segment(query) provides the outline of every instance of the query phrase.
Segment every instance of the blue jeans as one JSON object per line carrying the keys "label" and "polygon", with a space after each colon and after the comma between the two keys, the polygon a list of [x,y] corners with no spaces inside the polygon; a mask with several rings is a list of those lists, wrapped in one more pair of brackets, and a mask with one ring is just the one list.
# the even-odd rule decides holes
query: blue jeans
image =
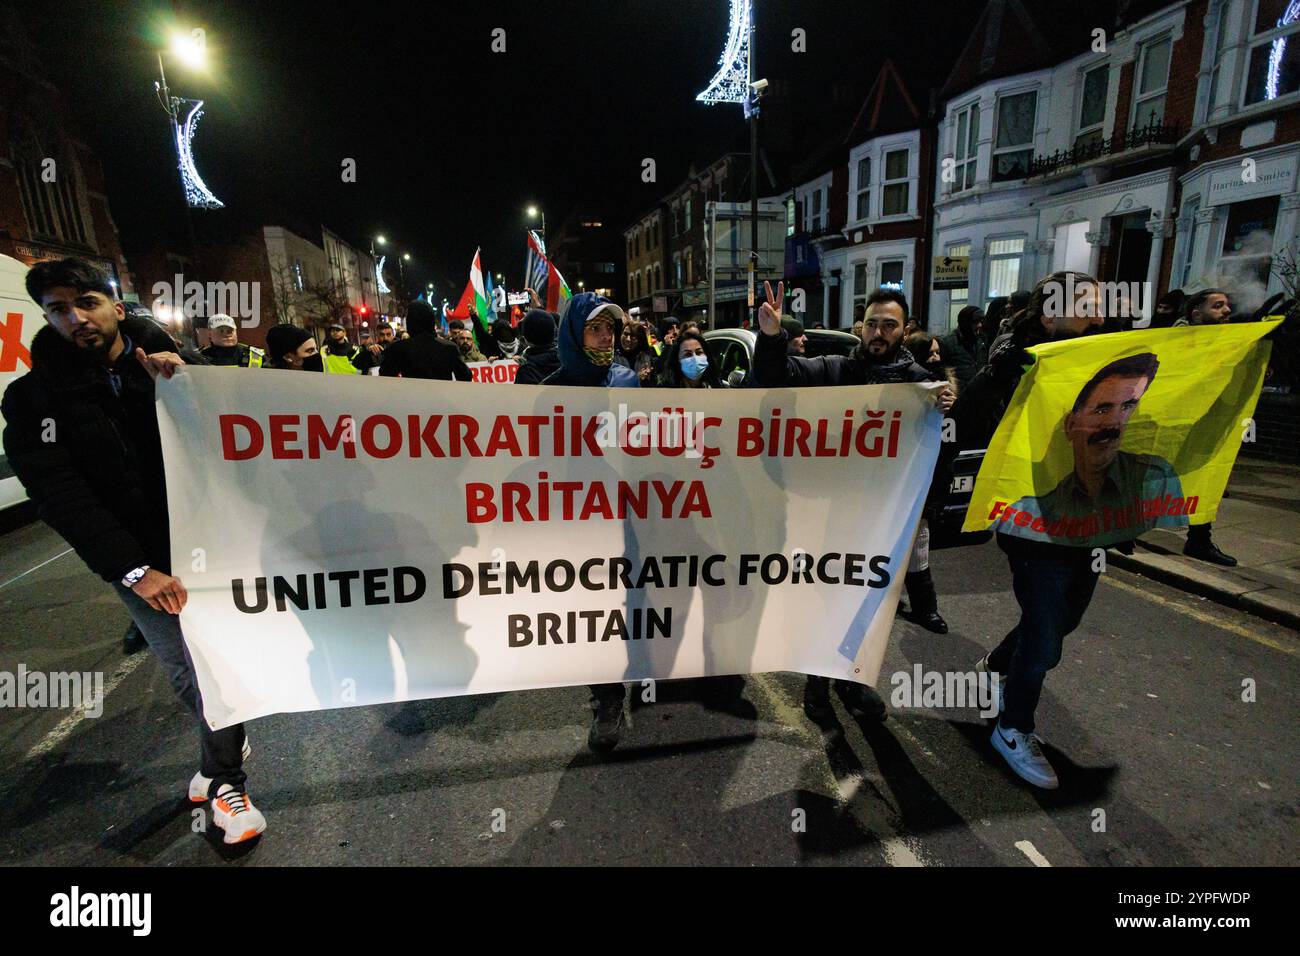
{"label": "blue jeans", "polygon": [[243,790],[246,776],[242,769],[242,750],[245,740],[245,732],[241,723],[215,732],[209,728],[202,715],[202,701],[192,661],[183,640],[178,616],[154,609],[132,590],[114,581],[113,586],[142,633],[150,649],[162,665],[177,695],[197,720],[201,745],[200,772],[213,780],[209,791],[214,797],[223,784],[229,784],[239,790]]}
{"label": "blue jeans", "polygon": [[1093,569],[1089,549],[1079,549],[1078,556],[1053,560],[1036,557],[1032,560],[1012,555],[1008,556],[1013,578],[1013,589],[1021,610],[1020,621],[989,656],[989,668],[1003,676],[1003,709],[1000,719],[1002,726],[1028,733],[1034,731],[1034,716],[1046,674],[1059,663],[1065,637],[1077,628],[1093,596],[1098,576]]}

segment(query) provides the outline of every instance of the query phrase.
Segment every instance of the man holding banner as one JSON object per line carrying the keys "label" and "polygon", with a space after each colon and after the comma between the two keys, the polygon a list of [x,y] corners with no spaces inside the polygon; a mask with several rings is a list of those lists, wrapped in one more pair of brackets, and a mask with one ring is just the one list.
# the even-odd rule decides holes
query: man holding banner
{"label": "man holding banner", "polygon": [[[626,315],[620,307],[602,296],[592,293],[581,293],[569,300],[560,320],[558,335],[558,352],[560,367],[539,384],[609,387],[639,387],[641,381],[629,367],[614,362],[615,349]],[[596,752],[607,752],[616,747],[624,724],[625,689],[621,681],[590,685],[593,718],[588,740],[589,747]]]}
{"label": "man holding banner", "polygon": [[[118,595],[166,673],[175,692],[198,723],[200,769],[189,782],[188,797],[196,805],[211,801],[214,825],[223,830],[228,845],[252,839],[264,831],[267,823],[246,792],[243,764],[248,752],[243,725],[236,722],[215,730],[203,721],[204,706],[194,662],[183,639],[179,616],[190,598],[186,586],[173,574],[168,499],[156,412],[155,383],[160,376],[168,379],[186,364],[165,332],[151,321],[126,318],[106,275],[86,260],[70,258],[40,262],[26,276],[26,291],[41,308],[48,324],[32,339],[32,370],[12,383],[3,396],[4,452],[43,518]],[[207,362],[202,356],[190,354],[189,362]]]}
{"label": "man holding banner", "polygon": [[[754,371],[758,386],[873,384],[932,381],[930,373],[917,363],[903,344],[909,311],[906,298],[897,291],[880,289],[868,296],[861,345],[849,356],[824,356],[809,360],[789,351],[789,338],[796,332],[802,334],[802,326],[793,330],[779,314],[784,295],[784,284],[779,282],[775,296],[770,283],[765,283],[766,300],[759,310],[760,333],[755,346]],[[941,633],[948,629],[937,613],[937,599],[928,566],[928,526],[922,518],[915,536],[906,579],[913,612],[925,621],[928,628]],[[856,716],[885,719],[885,704],[870,685],[842,680],[838,688],[846,707]],[[810,674],[805,687],[804,711],[815,720],[830,712],[829,680]],[[941,412],[950,409],[956,397],[947,383],[933,394]]]}
{"label": "man holding banner", "polygon": [[[1099,285],[1090,275],[1060,272],[1039,282],[1008,348],[990,362],[958,404],[959,426],[999,419],[975,486],[963,531],[997,530],[997,542],[1008,557],[1021,619],[997,647],[976,668],[1004,676],[991,743],[1018,776],[1037,787],[1054,790],[1060,783],[1035,731],[1034,717],[1047,672],[1060,662],[1064,638],[1079,626],[1105,565],[1105,548],[1129,542],[1151,527],[1186,527],[1190,515],[1213,519],[1241,442],[1237,425],[1253,411],[1270,349],[1262,340],[1276,324],[1145,330],[1096,336],[1106,325]],[[978,434],[965,434],[963,444],[981,440]]]}

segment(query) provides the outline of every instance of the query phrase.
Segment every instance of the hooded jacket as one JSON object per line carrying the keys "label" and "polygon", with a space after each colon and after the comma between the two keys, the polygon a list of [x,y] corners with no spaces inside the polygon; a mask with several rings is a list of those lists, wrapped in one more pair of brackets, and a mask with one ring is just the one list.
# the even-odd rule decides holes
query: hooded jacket
{"label": "hooded jacket", "polygon": [[521,353],[522,363],[517,373],[515,384],[529,384],[534,385],[543,383],[545,379],[560,368],[560,361],[557,348],[553,344],[548,346],[530,345]]}
{"label": "hooded jacket", "polygon": [[[627,366],[613,362],[608,366],[598,366],[587,358],[582,344],[586,321],[599,306],[614,304],[608,299],[594,293],[581,293],[569,300],[560,320],[557,336],[560,368],[543,380],[541,384],[554,385],[617,387],[639,387],[638,375]],[[621,330],[616,320],[614,335],[615,347],[618,343]]]}
{"label": "hooded jacket", "polygon": [[[13,470],[37,506],[41,518],[72,546],[82,560],[105,581],[118,581],[129,571],[144,564],[170,573],[169,518],[162,456],[156,415],[154,382],[132,354],[137,346],[149,353],[178,351],[169,336],[149,320],[125,318],[118,325],[127,347],[111,366],[93,360],[49,326],[38,331],[31,344],[32,370],[10,384],[3,397],[4,449]],[[195,352],[181,353],[189,364],[210,364]]]}

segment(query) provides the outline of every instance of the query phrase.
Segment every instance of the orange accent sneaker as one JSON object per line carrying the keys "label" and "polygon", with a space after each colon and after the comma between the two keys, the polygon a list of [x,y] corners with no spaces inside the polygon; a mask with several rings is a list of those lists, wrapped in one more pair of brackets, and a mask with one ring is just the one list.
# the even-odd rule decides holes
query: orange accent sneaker
{"label": "orange accent sneaker", "polygon": [[[188,793],[188,800],[193,803],[205,803],[210,797],[210,788],[213,778],[208,778],[199,772],[194,775],[189,784]],[[251,744],[246,736],[242,751],[242,760],[247,761],[251,755]]]}
{"label": "orange accent sneaker", "polygon": [[266,818],[253,804],[247,793],[236,789],[228,784],[223,784],[212,802],[213,816],[213,824],[225,832],[224,840],[225,844],[236,844],[254,838],[266,830]]}

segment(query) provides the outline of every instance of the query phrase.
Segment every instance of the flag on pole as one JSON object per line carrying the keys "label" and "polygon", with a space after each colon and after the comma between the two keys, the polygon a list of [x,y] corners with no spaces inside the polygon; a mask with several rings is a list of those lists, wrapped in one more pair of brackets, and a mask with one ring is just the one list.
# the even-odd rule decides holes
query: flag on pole
{"label": "flag on pole", "polygon": [[[481,264],[481,247],[476,252],[470,269],[470,285],[474,293],[474,311],[476,315],[474,322],[473,333],[480,351],[484,351],[488,346],[489,339],[488,332],[490,322],[495,318],[492,308],[490,295],[485,286]],[[486,354],[495,354],[493,351]]]}
{"label": "flag on pole", "polygon": [[549,272],[549,280],[547,286],[546,307],[548,312],[561,312],[564,305],[571,296],[571,292],[562,276],[552,263],[546,261]]}
{"label": "flag on pole", "polygon": [[535,230],[529,230],[527,234],[528,240],[528,251],[525,274],[527,278],[526,284],[536,292],[540,300],[545,300],[545,289],[547,285],[549,273],[549,268],[544,242]]}

